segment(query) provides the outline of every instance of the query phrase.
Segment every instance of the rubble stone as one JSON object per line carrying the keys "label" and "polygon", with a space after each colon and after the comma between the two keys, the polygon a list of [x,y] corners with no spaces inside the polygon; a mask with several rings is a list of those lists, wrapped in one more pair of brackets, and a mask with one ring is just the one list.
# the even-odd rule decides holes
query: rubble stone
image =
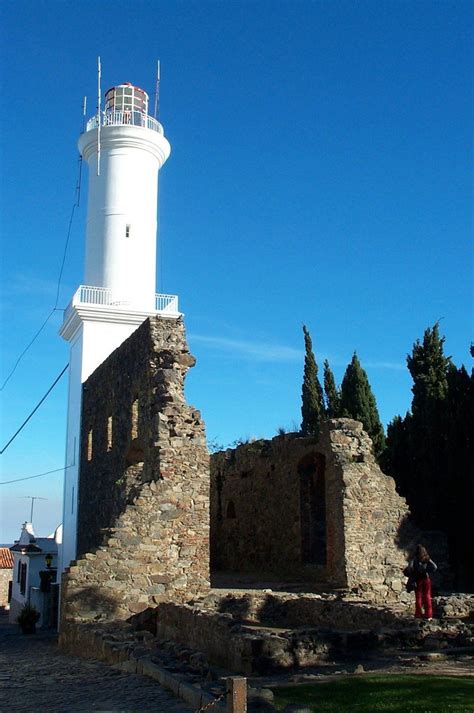
{"label": "rubble stone", "polygon": [[[199,411],[184,402],[184,383],[186,372],[195,362],[187,347],[183,321],[154,317],[147,320],[89,377],[83,389],[78,527],[78,559],[63,577],[61,635],[70,621],[124,619],[161,600],[181,601],[196,593],[205,592],[209,586],[209,464],[204,427]],[[92,438],[92,455],[88,447]]]}

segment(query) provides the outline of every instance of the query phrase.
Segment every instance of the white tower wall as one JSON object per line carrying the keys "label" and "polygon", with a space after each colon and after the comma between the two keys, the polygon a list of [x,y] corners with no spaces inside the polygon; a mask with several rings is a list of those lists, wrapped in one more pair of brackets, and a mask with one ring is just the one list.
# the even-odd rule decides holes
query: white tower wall
{"label": "white tower wall", "polygon": [[[158,172],[170,154],[170,146],[159,123],[147,115],[148,97],[144,91],[130,85],[121,85],[107,92],[106,112],[90,120],[78,143],[80,152],[89,165],[89,180],[86,240],[85,284],[80,286],[65,312],[60,335],[71,344],[70,356],[65,475],[63,502],[63,542],[60,551],[59,570],[63,571],[76,556],[78,500],[80,461],[82,384],[99,365],[149,316],[158,314],[171,319],[179,317],[177,297],[170,295],[155,295]],[[100,159],[98,163],[99,135],[100,139]]]}
{"label": "white tower wall", "polygon": [[100,287],[111,288],[114,301],[144,309],[155,309],[156,251],[158,171],[169,156],[170,150],[169,143],[161,133],[141,127],[123,125],[104,127],[101,132],[100,156],[100,172],[97,176],[98,129],[82,134],[78,147],[90,166],[86,243],[85,284]]}

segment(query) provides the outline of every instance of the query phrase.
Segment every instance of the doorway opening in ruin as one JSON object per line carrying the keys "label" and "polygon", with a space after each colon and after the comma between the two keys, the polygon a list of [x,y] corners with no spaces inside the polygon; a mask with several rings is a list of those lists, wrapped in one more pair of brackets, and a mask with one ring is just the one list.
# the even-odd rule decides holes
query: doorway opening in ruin
{"label": "doorway opening in ruin", "polygon": [[302,564],[326,565],[326,510],[325,487],[325,457],[319,453],[310,453],[300,460],[297,469],[299,477],[300,491],[301,550]]}

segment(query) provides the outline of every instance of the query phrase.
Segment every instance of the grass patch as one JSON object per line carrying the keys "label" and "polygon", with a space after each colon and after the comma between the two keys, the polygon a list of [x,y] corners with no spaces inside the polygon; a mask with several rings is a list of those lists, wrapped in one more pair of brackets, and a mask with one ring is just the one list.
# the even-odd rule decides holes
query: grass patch
{"label": "grass patch", "polygon": [[370,713],[380,711],[394,713],[474,713],[474,679],[444,676],[412,675],[357,675],[333,681],[314,684],[272,689],[275,697],[274,704],[280,711],[289,703],[303,704],[316,713],[339,713],[343,711]]}

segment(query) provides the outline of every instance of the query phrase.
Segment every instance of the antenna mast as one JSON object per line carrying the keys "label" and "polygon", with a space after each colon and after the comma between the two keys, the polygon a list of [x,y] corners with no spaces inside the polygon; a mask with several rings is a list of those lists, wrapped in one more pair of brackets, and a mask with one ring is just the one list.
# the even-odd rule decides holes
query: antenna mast
{"label": "antenna mast", "polygon": [[159,104],[159,97],[160,75],[160,60],[157,60],[157,66],[156,87],[155,96],[154,113],[154,117],[156,120],[158,114]]}
{"label": "antenna mast", "polygon": [[[78,177],[76,187],[76,206],[79,207],[80,203],[81,182],[82,178],[82,160],[83,162],[82,154],[79,154],[79,166]],[[85,95],[83,98],[83,113],[82,130],[83,134],[85,130],[86,116],[87,102],[87,98]]]}
{"label": "antenna mast", "polygon": [[98,92],[97,115],[98,128],[97,141],[98,150],[97,153],[97,176],[101,175],[100,174],[100,153],[101,123],[101,63],[100,56],[98,56]]}
{"label": "antenna mast", "polygon": [[43,500],[47,500],[47,498],[40,497],[36,496],[22,496],[22,499],[31,499],[31,507],[30,518],[30,522],[33,523],[33,516],[34,504],[35,500],[39,500],[39,499]]}
{"label": "antenna mast", "polygon": [[85,128],[85,121],[87,106],[87,96],[84,96],[83,99],[83,109],[82,113],[83,113],[82,132],[84,132]]}

